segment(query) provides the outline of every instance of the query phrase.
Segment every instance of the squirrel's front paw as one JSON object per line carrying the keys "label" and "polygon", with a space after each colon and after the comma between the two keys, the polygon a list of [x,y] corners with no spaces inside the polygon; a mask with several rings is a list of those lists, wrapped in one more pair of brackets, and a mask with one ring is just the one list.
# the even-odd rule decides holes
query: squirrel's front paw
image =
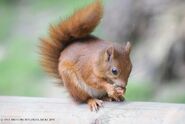
{"label": "squirrel's front paw", "polygon": [[126,92],[126,88],[117,87],[115,88],[119,96],[120,101],[124,101],[125,97],[124,99],[124,93]]}
{"label": "squirrel's front paw", "polygon": [[96,111],[96,113],[99,109],[99,108],[103,106],[103,101],[98,99],[95,99],[91,98],[93,99],[89,99],[87,103],[88,103],[89,106],[91,111]]}
{"label": "squirrel's front paw", "polygon": [[113,98],[113,100],[118,101],[123,101],[124,100],[123,95],[123,91],[119,88],[115,88],[113,87],[109,89],[108,92],[108,96],[111,98]]}

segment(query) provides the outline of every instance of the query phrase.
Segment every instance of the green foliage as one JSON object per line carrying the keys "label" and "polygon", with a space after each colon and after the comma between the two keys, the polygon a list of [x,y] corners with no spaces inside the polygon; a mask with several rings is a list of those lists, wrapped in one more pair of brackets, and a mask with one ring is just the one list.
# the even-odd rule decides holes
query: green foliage
{"label": "green foliage", "polygon": [[38,80],[39,81],[41,79],[42,75],[38,66],[38,60],[36,60],[36,53],[34,52],[33,43],[31,42],[24,42],[29,40],[28,39],[14,39],[14,41],[13,42],[9,42],[6,47],[8,47],[8,52],[6,53],[6,57],[1,61],[0,68],[1,81],[0,84],[0,93],[6,95],[25,95],[23,94],[30,95],[36,95],[40,92],[37,87],[39,84]]}
{"label": "green foliage", "polygon": [[134,100],[134,101],[137,100],[141,100],[139,101],[144,100],[142,101],[151,100],[153,97],[153,91],[154,93],[152,86],[152,84],[150,83],[136,82],[130,81],[128,84],[125,98],[130,101],[131,99],[131,101]]}
{"label": "green foliage", "polygon": [[1,16],[0,23],[0,28],[1,26],[0,31],[0,39],[1,39],[0,43],[2,43],[4,38],[8,37],[8,33],[10,32],[12,25],[13,27],[14,22],[16,19],[15,17],[16,13],[16,9],[11,7],[12,6],[9,6],[5,4],[1,4],[1,1],[0,3],[0,18]]}

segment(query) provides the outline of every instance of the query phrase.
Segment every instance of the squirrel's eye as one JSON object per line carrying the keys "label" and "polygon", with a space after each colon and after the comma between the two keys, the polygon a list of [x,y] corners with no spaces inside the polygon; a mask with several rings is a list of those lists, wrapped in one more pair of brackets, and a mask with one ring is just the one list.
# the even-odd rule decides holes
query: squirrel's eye
{"label": "squirrel's eye", "polygon": [[113,67],[112,70],[112,74],[117,75],[118,75],[118,69],[115,67]]}

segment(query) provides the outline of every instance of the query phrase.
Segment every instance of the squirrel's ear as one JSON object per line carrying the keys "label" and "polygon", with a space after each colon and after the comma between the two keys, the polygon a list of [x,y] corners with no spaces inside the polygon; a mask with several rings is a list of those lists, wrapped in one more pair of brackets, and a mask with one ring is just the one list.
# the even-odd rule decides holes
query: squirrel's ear
{"label": "squirrel's ear", "polygon": [[110,47],[106,49],[105,54],[105,58],[108,62],[109,61],[113,58],[114,54],[114,48],[112,47]]}
{"label": "squirrel's ear", "polygon": [[129,55],[131,51],[131,43],[128,41],[125,46],[124,48],[125,52]]}

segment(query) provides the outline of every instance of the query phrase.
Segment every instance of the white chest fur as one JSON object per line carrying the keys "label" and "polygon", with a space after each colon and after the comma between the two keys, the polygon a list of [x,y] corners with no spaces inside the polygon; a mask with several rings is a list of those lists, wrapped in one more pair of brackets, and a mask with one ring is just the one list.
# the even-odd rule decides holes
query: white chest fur
{"label": "white chest fur", "polygon": [[75,84],[87,93],[92,97],[94,98],[98,98],[102,97],[106,95],[106,92],[103,90],[98,90],[93,88],[89,86],[82,80],[78,80],[78,84]]}

